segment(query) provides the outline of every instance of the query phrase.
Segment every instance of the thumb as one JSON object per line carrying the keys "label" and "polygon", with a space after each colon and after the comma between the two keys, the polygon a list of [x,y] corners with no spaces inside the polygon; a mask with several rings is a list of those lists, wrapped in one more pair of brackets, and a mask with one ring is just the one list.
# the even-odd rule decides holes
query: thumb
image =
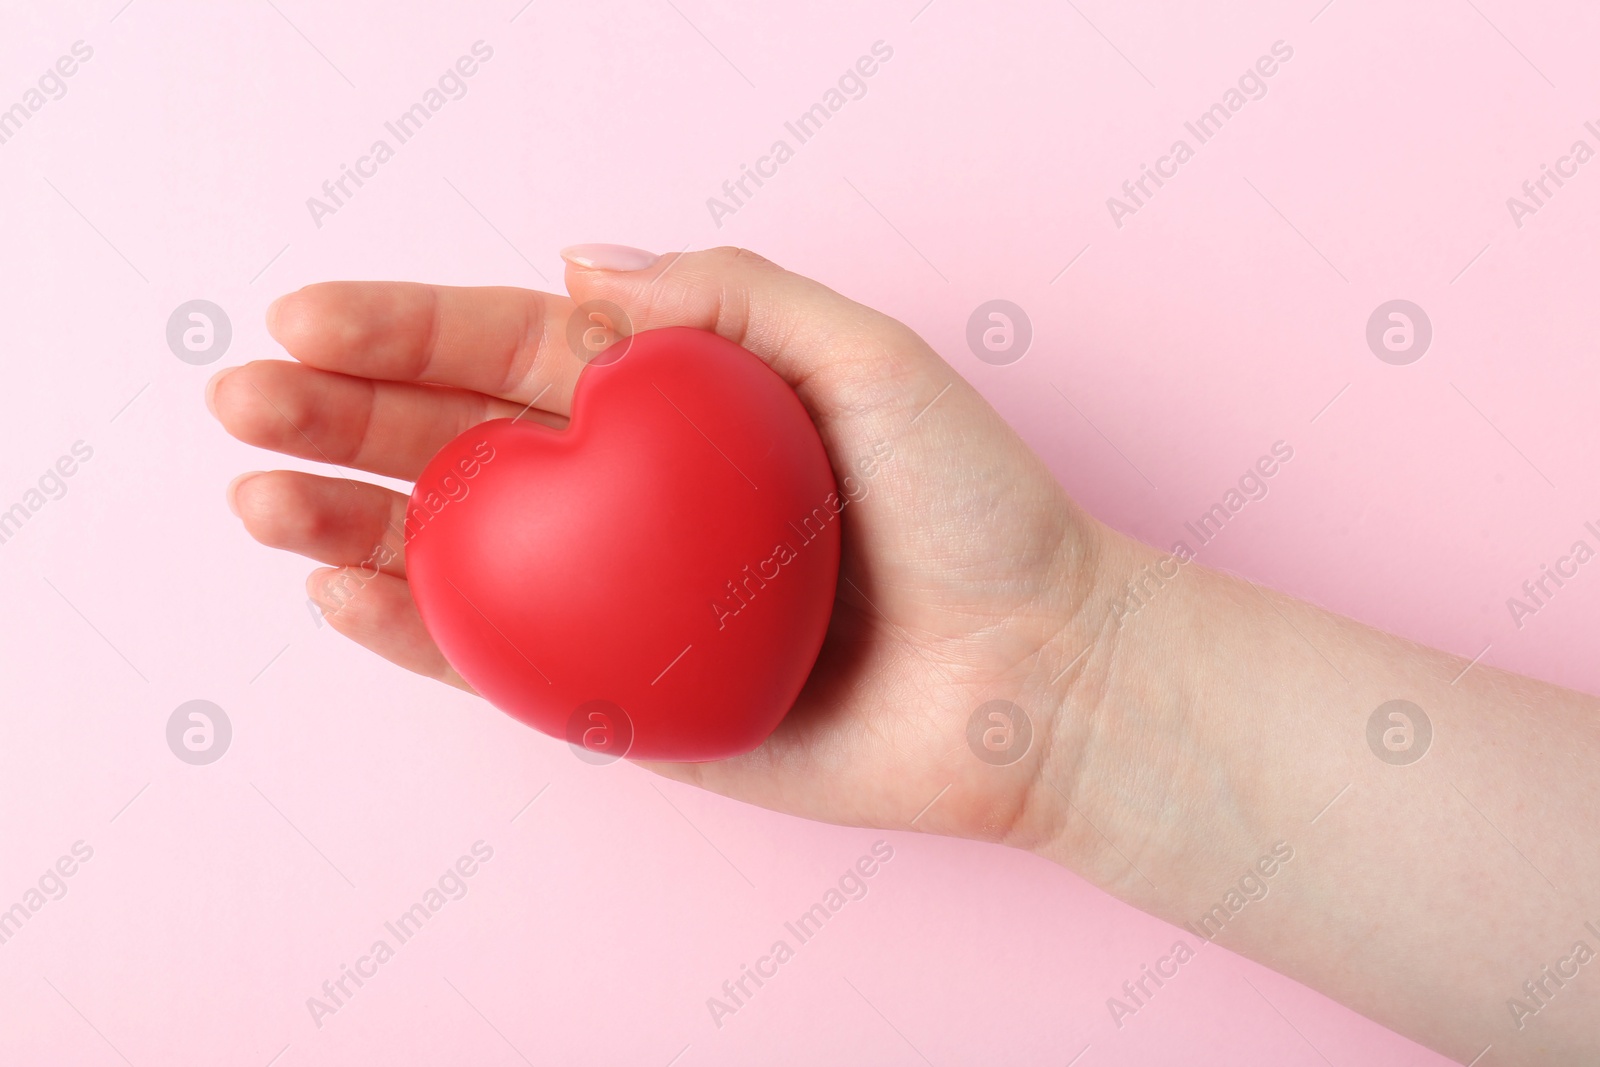
{"label": "thumb", "polygon": [[892,408],[924,402],[954,377],[949,367],[909,328],[814,281],[788,271],[754,253],[730,247],[660,256],[619,245],[589,244],[564,248],[567,288],[581,315],[589,302],[609,302],[624,320],[613,324],[622,335],[669,326],[689,326],[714,332],[758,355],[794,388],[815,415],[837,414],[846,395],[859,411],[863,387],[877,381],[885,393],[871,398]]}

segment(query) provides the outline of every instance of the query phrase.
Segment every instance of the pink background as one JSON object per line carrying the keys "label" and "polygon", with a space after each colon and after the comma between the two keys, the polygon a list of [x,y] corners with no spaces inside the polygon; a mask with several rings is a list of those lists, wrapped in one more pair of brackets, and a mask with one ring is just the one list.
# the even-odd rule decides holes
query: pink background
{"label": "pink background", "polygon": [[[1600,162],[1592,162],[1519,230],[1504,202],[1600,117],[1593,9],[1505,0],[1157,5],[830,0],[800,7],[704,0],[349,4],[114,1],[7,6],[0,18],[0,108],[81,39],[94,55],[0,152],[5,251],[2,509],[81,439],[94,455],[0,552],[7,714],[0,718],[1,908],[81,839],[95,854],[0,952],[0,1061],[87,1064],[735,1063],[1432,1064],[1439,1058],[1256,965],[1210,947],[1119,1031],[1105,1002],[1176,934],[1039,859],[975,844],[807,824],[662,782],[625,764],[596,768],[475,700],[394,669],[315,624],[303,605],[305,561],[253,545],[222,501],[229,476],[275,462],[227,438],[201,406],[203,382],[219,367],[279,354],[261,324],[270,298],[314,279],[393,276],[465,284],[558,285],[560,245],[610,239],[659,250],[741,243],[910,322],[987,395],[1094,514],[1164,546],[1279,438],[1297,456],[1202,558],[1419,640],[1591,691],[1600,690],[1600,568],[1584,574],[1518,631],[1504,601],[1600,518],[1593,269]],[[879,838],[896,850],[870,887],[719,1030],[704,1004]],[[345,208],[315,227],[304,202],[481,38],[494,58]],[[1268,86],[1119,230],[1104,204],[1279,39],[1295,50]],[[880,39],[895,51],[868,86],[720,229],[704,203]],[[320,1030],[305,1003],[480,838],[495,857]],[[1420,303],[1435,327],[1431,350],[1410,367],[1380,363],[1363,340],[1368,314],[1393,297]],[[972,308],[1000,296],[1027,309],[1036,337],[1020,363],[980,364],[963,341]],[[164,342],[170,311],[199,296],[227,309],[235,338],[220,363],[188,366]],[[223,706],[235,737],[219,763],[189,767],[166,748],[167,716],[194,697]],[[1352,795],[1348,815],[1382,833],[1386,814]]]}

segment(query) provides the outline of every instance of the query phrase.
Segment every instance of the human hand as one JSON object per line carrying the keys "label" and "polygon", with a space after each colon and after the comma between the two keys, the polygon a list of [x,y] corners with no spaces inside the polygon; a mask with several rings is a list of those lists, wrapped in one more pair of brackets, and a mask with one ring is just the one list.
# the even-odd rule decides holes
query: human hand
{"label": "human hand", "polygon": [[[260,361],[219,373],[208,388],[208,404],[232,435],[262,448],[410,480],[440,446],[479,421],[512,415],[563,425],[583,362],[568,346],[567,323],[580,303],[604,299],[621,308],[635,331],[680,325],[711,330],[753,351],[792,385],[815,422],[841,483],[848,476],[863,488],[846,508],[838,598],[820,658],[793,709],[764,746],[738,758],[707,764],[651,764],[652,770],[744,800],[810,818],[867,826],[906,827],[1034,846],[1055,833],[1056,792],[1064,797],[1074,749],[1090,732],[1095,684],[1086,650],[1105,639],[1106,612],[1088,606],[1108,532],[1074,508],[1047,469],[978,393],[906,326],[747,252],[728,248],[661,258],[612,245],[568,250],[568,297],[510,288],[451,288],[402,283],[338,282],[313,285],[278,300],[268,312],[269,330],[298,362]],[[230,502],[256,540],[333,565],[310,575],[308,589],[334,628],[401,666],[466,689],[425,630],[405,582],[404,495],[345,478],[281,471],[244,475],[229,487]],[[1010,700],[1027,714],[1033,735],[1015,764],[998,767],[974,757],[967,744],[968,720],[988,700]]]}

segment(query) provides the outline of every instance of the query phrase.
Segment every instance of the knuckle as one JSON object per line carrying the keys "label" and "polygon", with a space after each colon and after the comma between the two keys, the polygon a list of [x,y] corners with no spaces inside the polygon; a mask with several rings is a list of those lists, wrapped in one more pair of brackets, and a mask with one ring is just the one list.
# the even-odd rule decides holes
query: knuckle
{"label": "knuckle", "polygon": [[778,266],[754,251],[739,246],[725,245],[710,249],[704,254],[713,258],[723,265],[747,268],[779,270]]}

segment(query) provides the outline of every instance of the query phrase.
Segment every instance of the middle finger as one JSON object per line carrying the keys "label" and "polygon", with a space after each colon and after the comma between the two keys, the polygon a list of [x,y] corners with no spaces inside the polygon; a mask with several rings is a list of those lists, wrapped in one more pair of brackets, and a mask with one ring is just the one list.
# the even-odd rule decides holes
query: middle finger
{"label": "middle finger", "polygon": [[208,404],[230,434],[246,443],[303,458],[414,481],[428,461],[444,444],[469,428],[489,419],[519,416],[558,426],[566,420],[507,400],[458,389],[410,383],[376,381],[320,370],[288,361],[257,361],[221,373],[208,386]]}
{"label": "middle finger", "polygon": [[574,305],[568,297],[512,287],[454,287],[405,282],[338,281],[317,283],[279,298],[268,311],[269,331],[297,361],[322,369],[375,379],[429,383],[479,392],[566,416],[575,382],[585,364],[568,349],[567,332]]}

